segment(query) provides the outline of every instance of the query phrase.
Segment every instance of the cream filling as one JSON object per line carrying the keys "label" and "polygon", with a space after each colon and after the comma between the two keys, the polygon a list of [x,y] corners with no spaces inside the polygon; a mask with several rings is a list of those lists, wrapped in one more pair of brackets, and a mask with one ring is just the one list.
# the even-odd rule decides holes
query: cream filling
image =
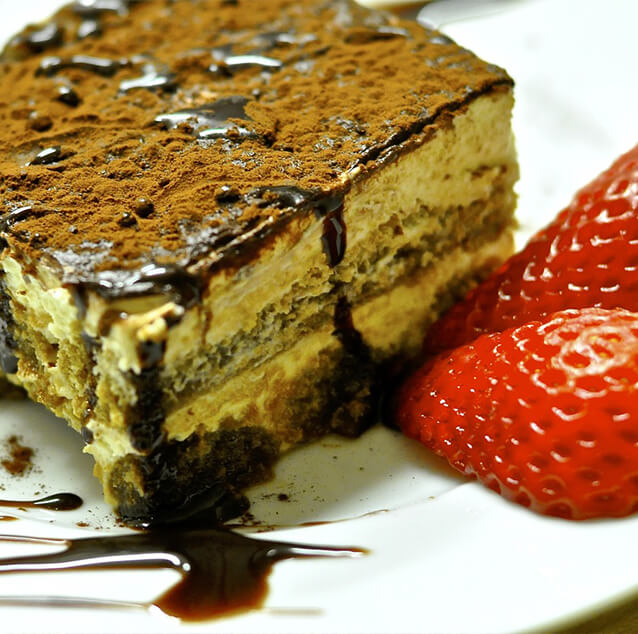
{"label": "cream filling", "polygon": [[[244,424],[260,426],[282,440],[282,451],[294,445],[294,431],[289,427],[295,421],[285,420],[285,396],[299,393],[299,375],[315,372],[317,376],[323,376],[331,370],[317,365],[322,354],[340,346],[331,324],[298,340],[293,347],[210,390],[203,392],[171,413],[164,424],[169,439],[183,440],[196,431],[214,432],[226,421],[240,421]],[[426,328],[437,316],[434,310],[438,294],[449,286],[453,280],[465,277],[473,271],[497,265],[511,253],[513,245],[512,232],[506,231],[499,239],[471,253],[457,248],[434,266],[403,282],[384,295],[356,307],[353,311],[353,325],[362,335],[367,345],[388,356],[399,350],[414,354],[420,347]],[[108,466],[132,451],[126,430],[92,421],[89,425],[97,440],[85,448],[107,472]]]}
{"label": "cream filling", "polygon": [[[507,92],[478,98],[446,128],[440,129],[425,143],[353,187],[343,203],[348,245],[344,261],[333,270],[328,266],[322,247],[322,223],[310,213],[291,222],[270,247],[261,252],[258,261],[236,270],[223,270],[212,278],[203,303],[189,310],[180,323],[169,330],[165,327],[163,314],[172,314],[175,307],[169,303],[145,312],[143,303],[126,300],[108,303],[96,296],[90,299],[86,330],[96,336],[100,319],[106,310],[117,308],[127,317],[116,322],[102,342],[112,359],[117,359],[119,372],[141,370],[138,352],[138,345],[147,338],[157,340],[166,335],[165,365],[196,368],[201,348],[212,350],[223,345],[238,332],[249,333],[259,326],[258,317],[266,307],[275,314],[288,314],[301,293],[308,301],[309,311],[316,310],[312,302],[329,295],[335,282],[351,284],[356,282],[361,263],[379,255],[375,250],[383,248],[377,268],[391,275],[392,267],[388,266],[398,251],[415,243],[424,235],[433,234],[440,228],[441,214],[448,209],[488,202],[494,193],[494,183],[499,179],[506,196],[501,205],[513,209],[515,202],[511,188],[518,176],[513,142],[509,123],[512,98]],[[403,223],[404,219],[416,213],[418,220],[412,224]],[[383,282],[389,288],[394,280],[390,277]],[[156,306],[159,298],[149,298],[149,302]],[[350,289],[351,296],[356,297],[358,291]],[[418,212],[427,208],[429,215]],[[392,234],[396,227],[401,233]],[[176,385],[177,392],[184,386]],[[426,129],[424,136],[432,133]]]}

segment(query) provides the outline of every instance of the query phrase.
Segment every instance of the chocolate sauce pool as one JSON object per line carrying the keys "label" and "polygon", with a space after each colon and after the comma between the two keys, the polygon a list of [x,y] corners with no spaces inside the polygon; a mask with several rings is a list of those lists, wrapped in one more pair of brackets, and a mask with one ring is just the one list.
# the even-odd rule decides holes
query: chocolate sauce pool
{"label": "chocolate sauce pool", "polygon": [[204,620],[262,606],[267,593],[267,578],[274,564],[287,559],[358,556],[366,551],[354,548],[337,548],[255,539],[226,530],[207,528],[171,527],[138,534],[65,540],[42,540],[26,537],[0,536],[0,540],[28,543],[41,543],[66,547],[61,552],[0,560],[0,574],[65,571],[87,569],[174,569],[181,573],[183,579],[148,606],[156,606],[168,615],[191,621]]}
{"label": "chocolate sauce pool", "polygon": [[[39,544],[64,547],[62,551],[40,555],[0,559],[0,574],[108,569],[172,569],[181,573],[182,579],[159,598],[149,603],[147,607],[155,606],[168,615],[188,621],[199,621],[261,607],[268,591],[267,577],[275,563],[288,559],[327,557],[350,557],[365,554],[364,550],[356,548],[338,548],[256,539],[236,533],[224,527],[209,528],[210,517],[203,512],[175,523],[132,534],[71,539],[52,539],[0,534],[0,542]],[[0,507],[37,508],[58,511],[76,510],[84,501],[74,493],[59,493],[32,500],[0,500]],[[46,597],[49,604],[56,606],[102,606],[101,600],[62,597]],[[0,515],[0,521],[15,521],[16,517]],[[28,597],[20,597],[15,604],[28,603]],[[12,604],[12,598],[0,598],[1,603]],[[43,597],[33,597],[33,604],[38,603]]]}

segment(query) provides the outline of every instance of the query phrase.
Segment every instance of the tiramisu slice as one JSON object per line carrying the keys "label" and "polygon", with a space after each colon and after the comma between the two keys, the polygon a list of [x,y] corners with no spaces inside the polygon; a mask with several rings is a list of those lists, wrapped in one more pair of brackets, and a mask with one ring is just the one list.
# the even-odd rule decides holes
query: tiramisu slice
{"label": "tiramisu slice", "polygon": [[78,0],[41,25],[30,27],[7,45],[0,66],[0,238],[0,363],[9,380],[82,432],[108,500],[127,520],[158,520],[227,487],[240,488],[265,476],[282,450],[329,432],[356,434],[373,416],[380,366],[417,352],[424,329],[467,286],[510,253],[517,167],[510,125],[512,81],[503,70],[482,61],[441,34],[343,0],[150,0],[143,2]]}

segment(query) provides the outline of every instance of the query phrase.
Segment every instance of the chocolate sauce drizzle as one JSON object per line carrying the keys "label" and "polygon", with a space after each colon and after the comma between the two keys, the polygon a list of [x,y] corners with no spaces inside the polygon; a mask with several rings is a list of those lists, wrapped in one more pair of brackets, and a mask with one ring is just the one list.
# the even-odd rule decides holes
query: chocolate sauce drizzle
{"label": "chocolate sauce drizzle", "polygon": [[37,53],[44,51],[45,49],[57,46],[61,44],[63,40],[63,31],[58,24],[53,22],[29,33],[22,40],[31,51]]}
{"label": "chocolate sauce drizzle", "polygon": [[153,63],[147,63],[143,69],[143,75],[135,78],[123,80],[120,84],[119,89],[122,94],[138,88],[154,91],[163,91],[170,92],[176,90],[177,86],[177,78],[175,74],[171,72],[166,68],[160,71]]}
{"label": "chocolate sauce drizzle", "polygon": [[342,261],[345,255],[347,244],[347,232],[346,225],[343,214],[343,199],[339,197],[325,198],[316,209],[316,214],[323,219],[322,246],[330,267],[334,268]]}
{"label": "chocolate sauce drizzle", "polygon": [[122,297],[142,297],[156,294],[161,295],[169,295],[178,304],[187,308],[199,302],[201,292],[199,279],[180,267],[149,264],[137,270],[129,271],[103,271],[93,280],[69,282],[74,286],[74,298],[81,315],[86,313],[86,291],[90,290],[107,299],[112,299]]}
{"label": "chocolate sauce drizzle", "polygon": [[344,296],[340,296],[335,307],[334,320],[334,325],[335,329],[333,333],[341,342],[344,348],[349,354],[362,361],[370,361],[370,352],[360,333],[354,326],[353,322],[350,301]]}
{"label": "chocolate sauce drizzle", "polygon": [[15,374],[18,370],[18,359],[14,352],[17,347],[13,334],[14,321],[9,302],[9,297],[6,288],[6,284],[4,280],[4,275],[0,275],[0,369],[6,374]]}
{"label": "chocolate sauce drizzle", "polygon": [[8,541],[65,546],[63,551],[56,553],[0,560],[0,574],[108,569],[174,569],[182,574],[183,579],[151,604],[172,616],[191,621],[203,620],[262,606],[267,593],[267,578],[274,564],[287,559],[358,556],[366,552],[362,549],[328,547],[255,539],[229,531],[207,528],[166,528],[139,534],[64,540],[2,537]]}
{"label": "chocolate sauce drizzle", "polygon": [[258,51],[263,52],[275,49],[281,47],[286,47],[297,44],[305,44],[317,40],[316,36],[310,34],[306,34],[302,36],[298,36],[288,31],[269,31],[257,35],[254,41],[259,45]]}
{"label": "chocolate sauce drizzle", "polygon": [[0,232],[5,232],[13,225],[34,215],[35,211],[31,205],[27,205],[15,208],[5,215],[0,217]]}
{"label": "chocolate sauce drizzle", "polygon": [[50,510],[55,511],[68,511],[75,510],[81,507],[83,503],[82,498],[72,493],[58,493],[46,497],[33,500],[8,500],[0,499],[0,507],[23,508],[33,508]]}
{"label": "chocolate sauce drizzle", "polygon": [[345,255],[347,243],[347,235],[346,226],[343,215],[343,196],[327,196],[320,191],[307,190],[294,186],[271,186],[251,190],[244,198],[245,202],[255,202],[259,207],[275,206],[281,209],[288,209],[313,208],[317,218],[323,219],[322,247],[328,261],[329,266],[333,268],[340,263]]}
{"label": "chocolate sauce drizzle", "polygon": [[99,37],[102,33],[102,28],[100,22],[96,20],[92,19],[85,19],[79,24],[77,31],[77,38],[81,40],[90,37]]}
{"label": "chocolate sauce drizzle", "polygon": [[52,146],[54,147],[49,147],[42,150],[35,156],[29,164],[32,165],[47,165],[55,163],[65,158],[65,154],[60,146]]}
{"label": "chocolate sauce drizzle", "polygon": [[217,76],[225,76],[229,77],[240,71],[248,69],[257,69],[263,72],[275,72],[281,70],[287,63],[283,61],[263,54],[277,48],[288,47],[293,45],[304,46],[310,42],[315,41],[316,37],[312,35],[297,36],[288,32],[273,31],[258,35],[254,41],[258,46],[245,53],[235,55],[233,44],[227,44],[213,48],[211,52],[214,61],[209,67],[209,72]]}
{"label": "chocolate sauce drizzle", "polygon": [[57,93],[57,100],[71,107],[76,107],[82,102],[77,92],[72,88],[68,86],[59,86]]}
{"label": "chocolate sauce drizzle", "polygon": [[410,37],[410,33],[405,29],[399,27],[389,26],[380,26],[376,29],[364,28],[359,28],[351,30],[345,37],[345,42],[353,44],[366,44],[384,40]]}
{"label": "chocolate sauce drizzle", "polygon": [[254,53],[239,55],[223,54],[219,54],[225,48],[214,49],[213,55],[217,60],[210,65],[208,70],[213,74],[219,76],[230,76],[244,69],[255,68],[268,72],[274,72],[279,70],[283,67],[284,63],[280,60]]}
{"label": "chocolate sauce drizzle", "polygon": [[83,17],[92,18],[100,17],[103,13],[116,13],[120,15],[124,15],[128,12],[129,6],[137,0],[77,0],[70,6],[73,12]]}
{"label": "chocolate sauce drizzle", "polygon": [[102,58],[85,55],[74,55],[68,58],[63,58],[55,56],[43,58],[35,74],[51,77],[66,69],[76,69],[88,71],[106,77],[111,77],[122,68],[122,62],[106,58]]}
{"label": "chocolate sauce drizzle", "polygon": [[300,208],[311,205],[317,197],[317,193],[310,190],[306,190],[295,186],[271,186],[269,187],[262,187],[251,190],[243,199],[247,202],[254,202],[260,207],[276,206],[280,209],[295,208]]}
{"label": "chocolate sauce drizzle", "polygon": [[192,129],[195,136],[201,139],[230,138],[259,138],[254,132],[229,120],[234,119],[252,121],[245,110],[245,106],[249,102],[248,98],[241,96],[232,96],[222,98],[212,103],[167,114],[160,115],[153,121],[166,129],[174,129],[186,123]]}

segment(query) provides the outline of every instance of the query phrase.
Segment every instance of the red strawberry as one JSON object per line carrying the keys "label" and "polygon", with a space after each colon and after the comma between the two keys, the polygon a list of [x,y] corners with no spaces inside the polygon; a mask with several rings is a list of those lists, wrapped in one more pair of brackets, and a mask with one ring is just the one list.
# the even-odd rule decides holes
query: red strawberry
{"label": "red strawberry", "polygon": [[472,291],[464,301],[453,308],[431,328],[425,346],[427,352],[436,352],[466,343],[486,332],[495,332],[536,319],[541,319],[558,310],[587,307],[622,308],[638,312],[638,145],[574,196],[571,204],[561,212],[553,223],[533,237],[524,250],[513,256],[491,277]]}
{"label": "red strawberry", "polygon": [[478,338],[473,342],[432,359],[407,381],[398,393],[397,422],[406,434],[421,441],[466,475],[471,475],[508,498],[542,513],[575,519],[622,516],[638,511],[638,313],[593,308],[558,312],[546,319]]}

